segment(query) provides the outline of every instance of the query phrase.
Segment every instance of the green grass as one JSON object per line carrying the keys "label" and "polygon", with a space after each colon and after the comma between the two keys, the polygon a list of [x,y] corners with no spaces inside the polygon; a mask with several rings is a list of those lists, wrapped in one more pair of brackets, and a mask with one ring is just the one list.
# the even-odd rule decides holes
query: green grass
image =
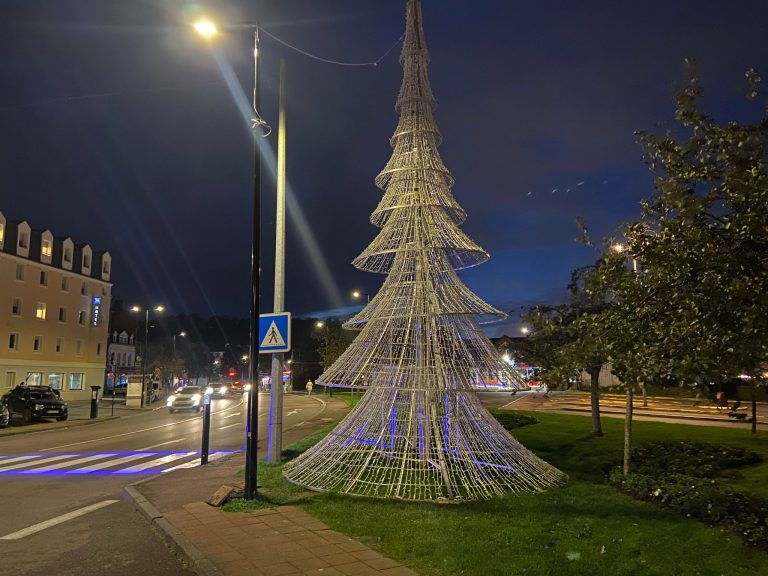
{"label": "green grass", "polygon": [[[255,503],[233,502],[227,506],[236,509],[289,503],[301,506],[333,528],[358,539],[382,553],[408,565],[424,576],[603,575],[743,575],[768,574],[768,554],[745,546],[738,536],[662,510],[654,505],[636,501],[605,484],[606,472],[621,462],[623,439],[623,420],[603,418],[604,437],[591,437],[589,417],[535,412],[539,423],[514,429],[513,434],[530,449],[571,476],[568,485],[539,494],[519,494],[493,500],[451,505],[378,500],[311,493],[282,479],[280,466],[260,465],[261,500]],[[694,440],[741,446],[764,455],[765,463],[730,472],[725,480],[732,488],[768,498],[768,434],[751,435],[748,430],[678,425],[650,422],[634,422],[634,445],[651,440]],[[324,430],[299,446],[290,446],[291,454],[297,453],[329,431]]]}

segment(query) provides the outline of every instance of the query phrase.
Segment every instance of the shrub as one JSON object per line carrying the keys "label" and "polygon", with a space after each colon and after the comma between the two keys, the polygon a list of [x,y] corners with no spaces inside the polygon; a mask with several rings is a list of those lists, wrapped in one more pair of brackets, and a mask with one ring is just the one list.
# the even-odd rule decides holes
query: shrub
{"label": "shrub", "polygon": [[718,525],[740,534],[747,543],[763,548],[768,548],[768,500],[724,488],[717,484],[714,477],[720,470],[761,462],[760,456],[739,448],[694,442],[654,442],[639,447],[632,452],[632,460],[635,464],[632,474],[625,478],[621,468],[614,468],[609,475],[609,483],[638,499],[654,502],[663,507],[711,525]]}
{"label": "shrub", "polygon": [[505,411],[493,411],[492,414],[503,427],[508,430],[538,423],[539,422],[535,417],[528,415],[515,412]]}

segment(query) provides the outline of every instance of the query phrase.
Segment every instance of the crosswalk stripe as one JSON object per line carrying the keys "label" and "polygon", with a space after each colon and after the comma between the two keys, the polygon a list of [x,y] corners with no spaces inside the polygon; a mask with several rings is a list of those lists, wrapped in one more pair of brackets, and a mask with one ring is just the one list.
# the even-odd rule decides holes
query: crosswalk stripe
{"label": "crosswalk stripe", "polygon": [[[166,473],[174,470],[192,468],[200,465],[200,459],[196,459],[182,464],[181,464],[162,470],[161,469],[161,473]],[[209,462],[220,458],[231,452],[223,452],[215,452],[209,455]]]}
{"label": "crosswalk stripe", "polygon": [[126,474],[140,471],[172,462],[175,460],[196,454],[196,451],[183,453],[171,454],[127,468],[116,471],[118,473],[122,473]]}
{"label": "crosswalk stripe", "polygon": [[27,455],[10,458],[4,459],[1,464],[7,464],[13,462],[23,461],[42,457],[42,454],[38,455]]}
{"label": "crosswalk stripe", "polygon": [[41,459],[36,460],[33,462],[24,462],[17,464],[9,466],[4,466],[0,467],[0,472],[10,471],[40,464],[45,463],[56,461],[77,456],[72,454],[67,454],[65,455],[59,455]]}
{"label": "crosswalk stripe", "polygon": [[145,453],[141,453],[110,460],[73,470],[67,471],[66,474],[86,474],[90,472],[120,465],[121,464],[147,457],[155,456],[158,453],[150,452]]}
{"label": "crosswalk stripe", "polygon": [[35,474],[64,468],[68,468],[74,465],[99,459],[110,458],[117,454],[112,453],[108,453],[106,454],[100,454],[88,456],[74,460],[70,460],[63,462],[29,470],[22,471],[22,474]]}

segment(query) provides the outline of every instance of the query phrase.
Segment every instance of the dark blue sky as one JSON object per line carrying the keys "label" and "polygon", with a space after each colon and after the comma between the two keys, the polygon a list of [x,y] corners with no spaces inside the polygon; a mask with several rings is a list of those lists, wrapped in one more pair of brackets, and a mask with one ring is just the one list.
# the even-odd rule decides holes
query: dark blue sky
{"label": "dark blue sky", "polygon": [[[248,315],[252,156],[250,131],[222,74],[222,61],[232,67],[247,100],[252,86],[251,33],[247,28],[229,29],[211,47],[190,32],[189,23],[199,14],[210,14],[231,25],[257,22],[287,42],[328,59],[357,62],[377,60],[404,32],[405,0],[274,0],[197,3],[178,0],[3,0],[0,39],[0,208],[7,216],[113,253],[114,295],[129,302],[164,302],[172,313]],[[768,74],[768,3],[763,0],[568,1],[422,0],[426,35],[432,58],[430,74],[438,105],[436,118],[445,138],[440,153],[457,180],[453,192],[469,214],[463,229],[492,254],[489,263],[460,273],[472,290],[503,310],[561,299],[572,268],[593,262],[596,250],[575,243],[577,214],[585,218],[595,240],[612,233],[618,224],[639,215],[639,200],[652,192],[652,181],[632,132],[639,129],[659,132],[674,127],[673,89],[685,80],[684,57],[696,58],[706,92],[705,106],[721,120],[745,120],[744,71],[751,66]],[[378,232],[367,220],[381,195],[372,180],[390,157],[388,141],[397,121],[393,106],[401,79],[397,48],[376,67],[340,67],[313,61],[263,36],[263,116],[277,127],[277,62],[284,57],[288,67],[288,182],[305,220],[288,215],[286,307],[298,315],[353,304],[348,295],[355,288],[374,293],[382,278],[355,270],[349,263]],[[263,181],[262,312],[271,311],[274,184],[266,168]]]}

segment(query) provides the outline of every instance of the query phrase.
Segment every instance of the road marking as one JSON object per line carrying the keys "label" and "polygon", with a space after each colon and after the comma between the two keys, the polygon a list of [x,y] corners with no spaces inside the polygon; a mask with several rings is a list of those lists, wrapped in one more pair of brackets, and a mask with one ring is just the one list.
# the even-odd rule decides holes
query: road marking
{"label": "road marking", "polygon": [[68,513],[31,526],[16,532],[11,533],[1,537],[0,540],[17,540],[46,529],[92,512],[118,502],[120,500],[106,500]]}
{"label": "road marking", "polygon": [[242,426],[243,424],[239,422],[237,423],[231,424],[224,426],[218,428],[218,430],[222,430],[236,426]]}
{"label": "road marking", "polygon": [[116,456],[114,453],[106,453],[102,454],[97,454],[88,456],[74,460],[70,460],[63,462],[29,470],[22,471],[22,474],[36,474],[69,467],[73,465]]}
{"label": "road marking", "polygon": [[[165,428],[189,422],[200,421],[200,416],[187,419],[143,429],[133,431],[125,433],[117,434],[68,444],[59,446],[41,449],[39,452],[47,452],[63,448],[67,448],[73,446],[91,443],[141,433]],[[238,407],[244,403],[242,399],[239,403],[233,406],[212,412],[212,415],[227,411]],[[268,406],[264,409],[264,414],[268,414]]]}
{"label": "road marking", "polygon": [[154,466],[169,463],[175,460],[197,454],[195,451],[168,455],[124,469],[117,471],[119,473],[124,474],[128,474],[141,471]]}
{"label": "road marking", "polygon": [[26,460],[28,460],[41,457],[41,455],[26,455],[24,456],[20,456],[3,460],[2,464],[6,464],[12,462],[16,462]]}
{"label": "road marking", "polygon": [[303,410],[301,409],[295,409],[291,411],[287,413],[286,412],[286,416],[290,416],[295,414],[299,414],[298,413]]}
{"label": "road marking", "polygon": [[24,462],[16,464],[9,466],[4,466],[0,467],[0,472],[3,472],[23,468],[31,465],[35,465],[70,458],[77,456],[78,455],[68,454],[66,455],[59,455],[41,459],[38,460],[34,460],[34,462]]}
{"label": "road marking", "polygon": [[137,449],[136,452],[142,452],[147,451],[152,449],[170,444],[181,442],[185,440],[186,439],[182,438],[178,439],[169,441],[147,447]]}
{"label": "road marking", "polygon": [[158,453],[150,452],[146,452],[148,453],[136,454],[104,462],[81,468],[75,470],[67,471],[66,474],[86,474],[90,472],[114,466],[139,459],[156,455]]}
{"label": "road marking", "polygon": [[[180,469],[184,469],[196,467],[200,465],[200,459],[196,459],[191,461],[162,470],[161,469],[161,473],[166,473],[175,470]],[[224,451],[222,452],[215,452],[210,455],[208,461],[210,462],[218,459],[232,452]]]}
{"label": "road marking", "polygon": [[222,417],[225,419],[227,419],[233,417],[240,416],[241,413],[239,412],[237,413],[232,414]]}

